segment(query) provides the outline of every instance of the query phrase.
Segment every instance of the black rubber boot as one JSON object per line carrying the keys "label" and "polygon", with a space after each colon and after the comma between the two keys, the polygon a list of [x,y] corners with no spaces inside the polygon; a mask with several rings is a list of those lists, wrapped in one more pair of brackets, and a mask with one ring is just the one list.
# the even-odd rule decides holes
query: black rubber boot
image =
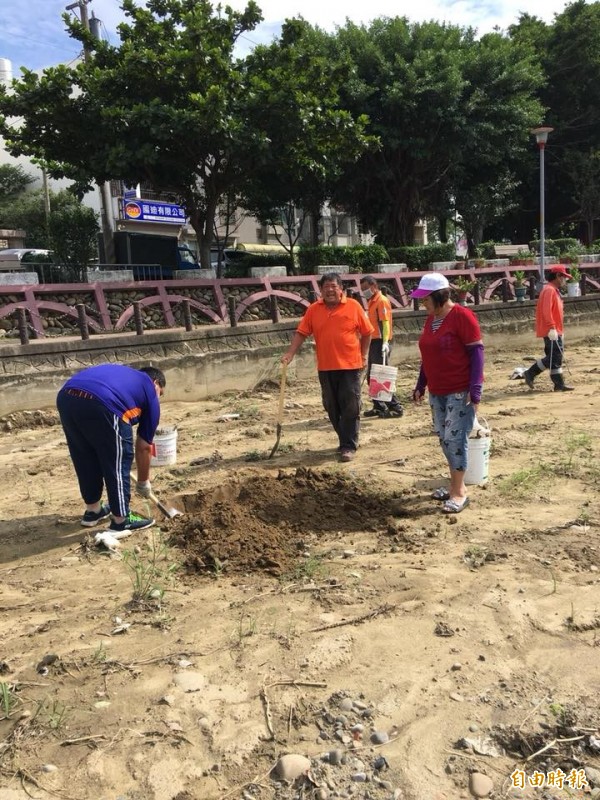
{"label": "black rubber boot", "polygon": [[555,374],[550,376],[554,385],[554,391],[558,391],[562,392],[569,391],[573,391],[574,387],[566,385],[562,374]]}
{"label": "black rubber boot", "polygon": [[537,363],[533,363],[529,369],[524,372],[523,377],[527,385],[530,389],[534,389],[534,380],[543,370],[539,367]]}
{"label": "black rubber boot", "polygon": [[363,416],[368,418],[372,417],[381,418],[386,418],[390,417],[390,413],[388,409],[385,405],[382,406],[378,405],[374,405],[371,409],[364,412]]}

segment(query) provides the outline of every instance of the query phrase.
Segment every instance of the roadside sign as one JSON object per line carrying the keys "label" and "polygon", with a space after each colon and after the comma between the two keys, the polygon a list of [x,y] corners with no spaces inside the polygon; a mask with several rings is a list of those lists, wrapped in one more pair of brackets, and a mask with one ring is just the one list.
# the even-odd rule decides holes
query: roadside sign
{"label": "roadside sign", "polygon": [[124,199],[122,205],[124,219],[129,221],[150,222],[157,222],[184,225],[186,218],[185,211],[182,206],[176,204],[145,200],[141,199]]}

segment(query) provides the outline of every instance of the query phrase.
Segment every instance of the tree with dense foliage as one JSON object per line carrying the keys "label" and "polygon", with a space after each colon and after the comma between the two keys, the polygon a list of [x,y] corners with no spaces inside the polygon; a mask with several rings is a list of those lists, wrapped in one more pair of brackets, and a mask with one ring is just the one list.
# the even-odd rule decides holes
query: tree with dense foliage
{"label": "tree with dense foliage", "polygon": [[44,193],[42,189],[22,193],[9,204],[0,204],[0,227],[24,229],[26,233],[25,247],[53,250],[55,262],[62,265],[84,266],[97,257],[97,238],[99,227],[96,213],[90,208],[82,204],[70,191],[49,192],[50,214],[46,215]]}
{"label": "tree with dense foliage", "polygon": [[542,85],[543,76],[531,45],[525,42],[514,42],[500,33],[490,33],[471,43],[464,53],[463,74],[465,81],[462,106],[465,118],[464,142],[458,158],[453,167],[451,185],[457,211],[462,221],[471,257],[476,254],[476,245],[483,241],[485,228],[494,220],[505,216],[517,203],[518,176],[524,165],[530,166],[531,129],[542,120],[543,109],[534,92]]}
{"label": "tree with dense foliage", "polygon": [[[0,202],[0,227],[24,230],[26,234],[25,241],[25,247],[50,249],[44,194],[42,189],[35,190],[21,193],[8,202]],[[58,201],[56,196],[52,199],[56,202],[62,202],[62,193]],[[70,200],[75,200],[71,195]]]}
{"label": "tree with dense foliage", "polygon": [[49,218],[50,240],[50,247],[53,252],[55,263],[70,267],[85,267],[91,264],[98,257],[98,239],[99,227],[97,215],[93,210],[75,199],[75,203],[67,203],[55,206],[51,211]]}
{"label": "tree with dense foliage", "polygon": [[[69,177],[80,185],[120,178],[131,186],[144,180],[161,190],[170,190],[185,207],[197,236],[203,266],[209,267],[214,218],[219,201],[240,174],[260,133],[247,126],[243,111],[245,91],[242,64],[232,53],[239,36],[254,29],[261,18],[257,5],[251,0],[243,12],[214,7],[206,0],[149,0],[144,8],[132,0],[123,0],[122,6],[127,21],[119,26],[120,45],[97,40],[77,21],[65,17],[70,35],[84,44],[89,55],[80,65],[49,68],[40,76],[28,70],[13,85],[13,93],[0,93],[0,111],[4,118],[0,126],[10,152],[45,158],[52,177]],[[9,126],[8,117],[23,118],[21,125]]]}
{"label": "tree with dense foliage", "polygon": [[[330,36],[301,20],[290,20],[284,24],[280,39],[268,46],[258,46],[247,59],[248,91],[248,124],[265,132],[264,143],[243,185],[243,205],[264,224],[272,226],[280,242],[293,258],[294,249],[309,216],[315,229],[324,203],[331,197],[332,188],[343,173],[376,139],[365,135],[366,116],[358,112],[354,115],[341,107],[340,94],[351,75],[351,65],[347,59],[337,57]],[[268,102],[263,100],[268,91]]]}
{"label": "tree with dense foliage", "polygon": [[0,227],[4,227],[1,222],[2,207],[10,203],[17,197],[27,190],[28,186],[35,181],[34,177],[25,172],[24,168],[20,165],[2,164],[0,167]]}
{"label": "tree with dense foliage", "polygon": [[348,170],[339,182],[333,199],[341,206],[347,208],[358,217],[364,228],[376,231],[381,242],[386,245],[412,243],[415,223],[423,216],[426,197],[438,189],[446,180],[460,146],[464,115],[460,106],[463,87],[461,60],[466,36],[460,29],[434,23],[410,24],[406,18],[376,19],[370,26],[358,26],[350,22],[338,31],[338,46],[354,62],[355,70],[344,91],[345,104],[353,114],[366,113],[371,121],[367,131],[381,140],[381,147],[362,156],[357,165]]}
{"label": "tree with dense foliage", "polygon": [[[177,198],[183,204],[197,237],[202,266],[209,267],[215,219],[221,199],[233,195],[255,169],[272,176],[270,206],[279,200],[306,199],[314,191],[305,189],[310,179],[323,185],[341,147],[350,158],[360,138],[360,123],[355,123],[347,112],[331,109],[336,90],[335,70],[328,67],[315,44],[310,51],[304,39],[310,28],[300,21],[286,25],[281,41],[239,60],[232,54],[239,36],[252,30],[261,19],[257,5],[251,0],[243,12],[213,6],[206,0],[149,0],[143,9],[132,0],[123,0],[122,6],[128,21],[119,26],[120,46],[96,40],[76,21],[68,20],[70,35],[84,43],[89,57],[74,67],[62,66],[46,70],[41,77],[29,71],[13,85],[14,93],[0,93],[1,130],[12,153],[46,158],[50,175],[71,177],[80,187],[118,178],[130,185],[145,181]],[[22,124],[10,127],[7,117],[21,117]],[[302,192],[297,189],[299,171],[304,174]],[[287,188],[273,196],[277,181]]]}
{"label": "tree with dense foliage", "polygon": [[[546,111],[543,123],[554,128],[546,147],[546,230],[551,236],[577,232],[590,243],[594,237],[594,223],[599,218],[589,200],[600,192],[597,168],[593,155],[600,150],[600,127],[598,123],[600,98],[600,3],[576,0],[555,16],[553,23],[546,23],[534,17],[522,14],[518,23],[509,29],[513,41],[529,43],[534,47],[546,79],[539,91],[539,98]],[[524,178],[520,206],[534,209],[529,216],[530,225],[537,225],[537,173],[530,165],[528,175],[535,180]],[[595,214],[595,220],[590,220],[590,214]]]}
{"label": "tree with dense foliage", "polygon": [[575,205],[574,218],[583,225],[584,240],[590,246],[595,238],[595,222],[600,219],[600,149],[593,149],[587,152],[574,149],[566,155],[566,168],[569,173],[573,191],[572,200]]}
{"label": "tree with dense foliage", "polygon": [[[470,236],[476,239],[488,216],[501,210],[497,204],[507,185],[506,169],[526,153],[528,128],[540,121],[541,107],[533,95],[541,80],[541,73],[535,61],[532,47],[514,43],[498,32],[476,40],[473,31],[435,23],[411,24],[404,18],[376,20],[368,27],[348,23],[338,34],[339,45],[356,62],[355,78],[348,83],[346,101],[351,110],[363,109],[371,119],[367,131],[380,137],[382,148],[366,154],[341,180],[334,198],[354,211],[365,227],[377,230],[380,240],[388,245],[412,243],[415,222],[426,214],[442,217],[451,211],[452,202],[461,200],[471,219],[477,207],[483,210]],[[481,200],[490,181],[495,188],[484,210]]]}

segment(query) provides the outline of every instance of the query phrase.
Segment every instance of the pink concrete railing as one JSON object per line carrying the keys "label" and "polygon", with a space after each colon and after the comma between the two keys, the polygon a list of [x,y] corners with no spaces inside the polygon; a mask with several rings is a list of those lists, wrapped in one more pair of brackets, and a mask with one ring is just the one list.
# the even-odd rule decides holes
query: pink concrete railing
{"label": "pink concrete railing", "polygon": [[[147,327],[157,329],[184,326],[190,330],[195,325],[234,325],[259,318],[280,321],[281,317],[298,318],[319,292],[319,275],[205,280],[163,280],[116,283],[12,285],[0,286],[0,326],[9,331],[20,331],[21,339],[30,332],[35,339],[50,335],[92,333],[116,333],[134,327],[139,334]],[[468,295],[468,303],[509,302],[514,299],[514,271],[524,271],[529,285],[529,297],[534,298],[534,285],[538,275],[538,266],[507,267],[457,269],[446,273],[452,286],[460,276],[475,281],[475,287]],[[408,296],[425,272],[374,273],[396,310],[414,310],[417,306]],[[600,291],[600,264],[580,264],[582,294]],[[341,275],[347,291],[360,292],[361,273]],[[56,330],[51,323],[59,321],[61,328]]]}

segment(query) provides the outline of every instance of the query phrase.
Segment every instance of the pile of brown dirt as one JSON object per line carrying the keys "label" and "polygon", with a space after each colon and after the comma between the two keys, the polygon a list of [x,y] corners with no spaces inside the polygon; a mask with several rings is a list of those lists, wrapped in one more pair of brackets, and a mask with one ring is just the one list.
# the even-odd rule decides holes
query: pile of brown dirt
{"label": "pile of brown dirt", "polygon": [[59,424],[59,419],[58,412],[54,409],[50,410],[42,410],[15,412],[0,418],[0,431],[5,432],[51,426]]}
{"label": "pile of brown dirt", "polygon": [[185,565],[192,571],[237,572],[265,571],[278,576],[293,568],[302,555],[308,542],[319,538],[321,534],[346,533],[379,529],[387,525],[391,514],[400,511],[400,501],[393,496],[374,495],[344,474],[300,468],[290,473],[280,472],[277,477],[257,475],[184,497],[186,517],[176,522],[171,542],[185,552]]}

